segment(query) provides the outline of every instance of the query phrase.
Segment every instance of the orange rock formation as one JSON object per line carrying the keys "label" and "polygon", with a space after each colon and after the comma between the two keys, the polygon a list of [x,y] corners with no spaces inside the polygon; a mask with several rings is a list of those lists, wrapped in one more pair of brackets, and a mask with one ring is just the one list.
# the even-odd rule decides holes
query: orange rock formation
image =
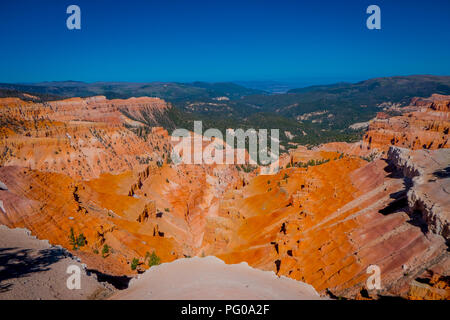
{"label": "orange rock formation", "polygon": [[450,125],[450,99],[446,96],[438,95],[434,95],[427,99],[413,99],[409,109],[414,110],[405,114],[389,118],[378,118],[369,125],[368,131],[364,137],[364,141],[367,149],[375,149],[386,151],[389,145],[393,145],[413,149],[432,149],[449,148],[448,140],[448,136]]}
{"label": "orange rock formation", "polygon": [[[275,175],[266,176],[240,170],[235,165],[173,165],[168,160],[172,145],[166,130],[155,127],[171,106],[157,98],[134,98],[126,100],[108,100],[103,97],[76,98],[42,104],[26,102],[13,98],[0,99],[0,180],[5,186],[0,189],[0,223],[12,227],[25,227],[38,237],[74,250],[69,237],[71,228],[76,235],[83,234],[88,241],[75,252],[88,266],[110,274],[133,274],[129,264],[135,257],[141,261],[137,270],[147,269],[146,254],[154,251],[165,262],[188,256],[215,255],[230,264],[245,261],[252,266],[306,282],[322,293],[353,298],[382,295],[397,295],[413,299],[445,299],[449,297],[448,220],[448,168],[450,159],[448,151],[449,97],[435,95],[428,99],[414,99],[406,114],[385,119],[384,114],[372,122],[362,142],[354,144],[331,143],[312,150],[299,148],[280,158],[282,169]],[[382,290],[366,292],[367,267],[374,264],[381,268]],[[373,152],[378,153],[376,158],[365,158]],[[393,144],[409,149],[393,148]]]}

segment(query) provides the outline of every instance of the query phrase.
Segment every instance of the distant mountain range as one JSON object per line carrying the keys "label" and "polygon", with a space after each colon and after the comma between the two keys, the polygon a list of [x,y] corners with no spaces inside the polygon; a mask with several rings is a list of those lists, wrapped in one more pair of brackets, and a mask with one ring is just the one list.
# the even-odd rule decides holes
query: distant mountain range
{"label": "distant mountain range", "polygon": [[169,101],[174,101],[190,99],[196,99],[213,98],[223,96],[233,99],[248,95],[257,94],[264,94],[265,92],[261,90],[247,88],[231,82],[217,83],[198,82],[188,83],[162,82],[139,83],[125,82],[100,82],[88,83],[76,81],[58,81],[56,82],[43,82],[31,84],[12,84],[0,83],[0,90],[8,89],[23,92],[42,94],[64,97],[84,97],[98,95],[105,95],[108,99],[138,97],[142,96],[159,97]]}

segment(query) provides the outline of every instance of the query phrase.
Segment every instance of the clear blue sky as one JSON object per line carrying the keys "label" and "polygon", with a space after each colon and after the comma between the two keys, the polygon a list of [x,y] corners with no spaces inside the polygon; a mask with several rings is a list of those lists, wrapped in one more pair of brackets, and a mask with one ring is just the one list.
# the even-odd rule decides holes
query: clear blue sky
{"label": "clear blue sky", "polygon": [[[403,0],[337,0],[329,1],[273,0],[210,0],[206,1],[184,0],[148,0],[144,1],[80,0],[23,0],[5,1],[0,2],[0,82],[31,82],[61,80],[100,81],[178,81],[287,80],[292,79],[319,82],[358,80],[378,76],[417,74],[431,74],[450,75],[450,0],[409,1]],[[77,32],[66,29],[66,9],[72,3],[81,7],[82,29]],[[382,30],[368,30],[366,26],[366,9],[372,3],[381,7]]]}

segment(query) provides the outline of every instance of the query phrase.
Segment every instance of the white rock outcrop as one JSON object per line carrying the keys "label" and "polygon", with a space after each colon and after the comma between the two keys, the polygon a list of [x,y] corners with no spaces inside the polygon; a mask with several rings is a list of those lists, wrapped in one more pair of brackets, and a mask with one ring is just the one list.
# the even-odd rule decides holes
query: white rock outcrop
{"label": "white rock outcrop", "polygon": [[388,160],[398,169],[402,171],[405,177],[411,179],[412,185],[408,191],[407,196],[409,209],[411,213],[420,212],[430,231],[442,236],[449,241],[450,231],[449,223],[450,217],[450,149],[426,150],[412,150],[396,147],[391,147],[388,152]]}

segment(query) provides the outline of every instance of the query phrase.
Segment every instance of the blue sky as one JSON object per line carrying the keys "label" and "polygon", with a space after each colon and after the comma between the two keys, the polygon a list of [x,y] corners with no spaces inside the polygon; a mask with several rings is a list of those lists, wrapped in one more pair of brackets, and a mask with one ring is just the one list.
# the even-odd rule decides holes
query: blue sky
{"label": "blue sky", "polygon": [[[210,0],[206,1],[184,0],[135,1],[83,0],[15,0],[0,2],[0,82],[33,82],[59,80],[102,81],[204,81],[273,80],[324,83],[339,81],[355,81],[378,76],[417,74],[431,74],[450,75],[450,0],[430,0],[426,1],[380,0],[313,1],[287,0],[268,1],[262,0]],[[66,29],[66,7],[71,4],[80,5],[82,29],[73,31]],[[366,7],[375,3],[381,7],[381,30],[367,30],[366,25]]]}

